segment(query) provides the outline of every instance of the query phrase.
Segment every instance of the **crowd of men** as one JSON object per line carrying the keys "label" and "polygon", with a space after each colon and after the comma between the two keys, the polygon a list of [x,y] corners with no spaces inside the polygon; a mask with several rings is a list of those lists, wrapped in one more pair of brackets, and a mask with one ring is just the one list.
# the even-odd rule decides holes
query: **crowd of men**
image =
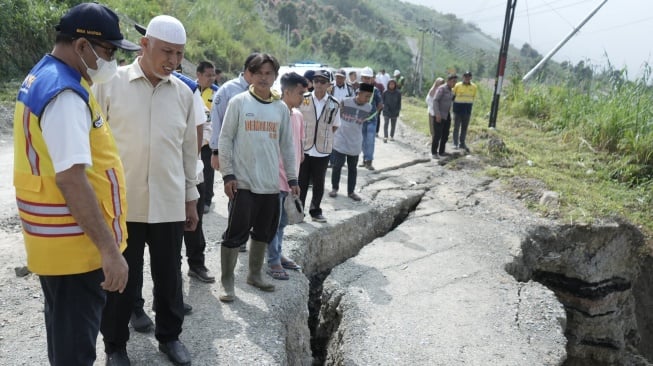
{"label": "crowd of men", "polygon": [[[398,69],[391,79],[382,69],[376,79],[371,68],[365,67],[358,76],[319,68],[306,76],[290,72],[281,77],[281,96],[271,88],[280,70],[274,55],[253,52],[245,61],[242,74],[218,87],[216,81],[219,71],[210,61],[199,62],[195,81],[176,71],[182,62],[187,41],[185,28],[178,19],[162,14],[151,19],[146,27],[135,26],[143,35],[138,45],[123,39],[117,14],[98,3],[82,3],[71,8],[59,21],[54,49],[34,66],[19,89],[14,120],[14,180],[29,269],[39,276],[44,298],[48,358],[51,365],[93,365],[97,335],[102,332],[107,365],[130,365],[127,349],[130,322],[133,329],[146,332],[153,328],[159,349],[176,365],[191,365],[191,354],[179,338],[185,316],[193,309],[182,299],[181,246],[185,243],[189,269],[188,276],[207,284],[216,281],[205,262],[206,239],[202,230],[203,214],[211,212],[215,171],[220,171],[225,195],[229,198],[227,225],[221,239],[221,302],[235,301],[234,272],[239,252],[249,250],[247,283],[266,292],[276,288],[263,277],[287,281],[288,271],[302,268],[283,254],[284,202],[297,196],[314,222],[328,222],[321,207],[328,166],[332,166],[330,197],[338,197],[341,169],[347,162],[347,196],[355,202],[363,199],[355,192],[359,154],[363,153],[363,166],[373,171],[374,141],[378,136],[381,110],[385,118],[384,141],[393,140],[401,103],[401,88],[404,82]],[[144,312],[142,291],[144,252],[147,246],[150,256],[154,321]],[[117,66],[116,49],[139,53],[132,63]],[[308,187],[313,191],[311,201],[306,205]],[[464,131],[459,138],[464,145]]]}
{"label": "crowd of men", "polygon": [[[153,330],[160,349],[175,365],[191,365],[191,354],[179,339],[185,316],[193,310],[182,298],[181,247],[185,243],[189,277],[208,284],[216,281],[205,262],[206,239],[202,228],[203,214],[211,212],[215,172],[220,172],[224,193],[229,199],[227,225],[221,239],[220,263],[221,301],[228,303],[236,300],[234,271],[240,252],[249,250],[247,283],[263,291],[274,291],[275,286],[266,279],[289,280],[288,270],[298,270],[302,267],[283,254],[283,236],[287,220],[285,202],[299,200],[314,223],[328,222],[321,207],[328,168],[332,167],[329,197],[338,198],[342,168],[347,164],[347,197],[354,201],[363,200],[356,192],[357,166],[373,170],[375,143],[384,115],[383,143],[394,140],[404,78],[397,69],[391,78],[383,69],[376,76],[370,67],[348,73],[319,68],[301,75],[291,72],[281,76],[281,95],[272,88],[281,67],[274,55],[254,52],[246,58],[240,75],[218,87],[219,70],[209,60],[198,63],[195,81],[176,71],[183,60],[187,34],[181,21],[165,14],[152,18],[147,27],[135,26],[143,36],[138,45],[123,39],[115,12],[94,2],[75,5],[59,21],[54,49],[34,66],[19,89],[14,120],[14,180],[29,269],[39,277],[44,297],[48,360],[53,365],[93,365],[97,334],[102,332],[107,365],[130,365],[127,349],[129,326],[142,333]],[[466,136],[477,88],[466,71],[460,83],[455,73],[436,80],[426,98],[432,139],[431,152],[433,159],[444,157],[453,115],[453,148],[467,150]],[[153,288],[154,322],[145,311],[142,291],[144,251],[148,247]],[[119,66],[115,57],[117,49],[139,53],[132,63]]]}

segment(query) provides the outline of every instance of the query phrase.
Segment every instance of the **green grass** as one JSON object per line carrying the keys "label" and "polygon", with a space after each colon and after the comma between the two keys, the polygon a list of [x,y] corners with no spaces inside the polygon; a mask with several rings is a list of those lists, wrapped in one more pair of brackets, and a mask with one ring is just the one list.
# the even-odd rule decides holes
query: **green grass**
{"label": "green grass", "polygon": [[5,103],[14,103],[16,99],[17,93],[21,82],[17,81],[13,81],[7,82],[0,83],[0,102]]}
{"label": "green grass", "polygon": [[[620,155],[615,152],[599,149],[576,130],[544,128],[536,113],[532,118],[510,116],[506,110],[516,107],[502,100],[504,108],[500,111],[496,130],[488,130],[486,117],[487,109],[484,101],[474,108],[474,116],[468,132],[468,142],[475,155],[481,156],[488,164],[485,173],[502,181],[522,196],[527,207],[545,216],[558,219],[566,223],[591,223],[606,217],[622,217],[640,227],[650,242],[653,237],[653,211],[649,210],[653,202],[652,183],[648,179],[633,185],[631,181],[622,181],[615,173],[625,162],[633,159],[628,154]],[[402,117],[405,124],[425,135],[429,134],[424,101],[407,97],[402,107]],[[529,195],[528,188],[520,187],[513,184],[514,179],[529,179],[541,183],[545,189],[558,192],[560,196],[560,208],[553,210],[538,204],[539,196]],[[490,153],[487,148],[489,140],[501,139],[507,145],[504,151]],[[561,112],[552,110],[553,115]]]}

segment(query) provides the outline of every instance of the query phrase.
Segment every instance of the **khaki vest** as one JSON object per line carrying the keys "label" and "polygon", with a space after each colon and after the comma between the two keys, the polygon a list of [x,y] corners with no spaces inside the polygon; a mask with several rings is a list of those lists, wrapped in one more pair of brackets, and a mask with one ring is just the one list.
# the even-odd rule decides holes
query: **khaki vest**
{"label": "khaki vest", "polygon": [[42,112],[50,101],[63,90],[73,90],[86,102],[91,113],[91,126],[89,136],[92,159],[92,166],[86,168],[86,175],[96,195],[98,205],[121,250],[126,247],[126,200],[124,172],[113,136],[88,85],[78,72],[48,54],[34,67],[23,83],[19,92],[14,117],[14,184],[27,255],[28,268],[38,275],[62,275],[84,273],[101,268],[101,256],[96,246],[74,219],[55,181],[55,172],[40,126]]}
{"label": "khaki vest", "polygon": [[305,93],[303,101],[299,107],[304,119],[305,126],[304,151],[309,151],[314,146],[319,153],[328,154],[332,151],[334,133],[333,128],[333,122],[339,112],[339,105],[336,99],[329,95],[319,119],[316,118],[317,114],[316,107],[313,101],[313,97],[312,93]]}

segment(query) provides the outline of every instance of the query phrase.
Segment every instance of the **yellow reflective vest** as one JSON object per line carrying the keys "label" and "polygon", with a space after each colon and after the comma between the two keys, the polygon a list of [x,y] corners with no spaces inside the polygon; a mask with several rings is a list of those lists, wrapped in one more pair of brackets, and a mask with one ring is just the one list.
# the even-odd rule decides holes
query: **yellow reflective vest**
{"label": "yellow reflective vest", "polygon": [[29,270],[40,275],[60,275],[84,273],[101,268],[101,258],[98,249],[74,219],[55,181],[55,172],[40,126],[40,119],[45,108],[51,100],[64,90],[73,90],[85,101],[90,111],[92,124],[89,134],[92,159],[92,166],[87,167],[86,175],[95,193],[106,223],[112,230],[121,250],[126,247],[126,200],[124,172],[113,136],[87,83],[78,72],[53,56],[47,54],[31,71],[22,84],[18,94],[14,117],[14,183],[19,214],[22,225]]}

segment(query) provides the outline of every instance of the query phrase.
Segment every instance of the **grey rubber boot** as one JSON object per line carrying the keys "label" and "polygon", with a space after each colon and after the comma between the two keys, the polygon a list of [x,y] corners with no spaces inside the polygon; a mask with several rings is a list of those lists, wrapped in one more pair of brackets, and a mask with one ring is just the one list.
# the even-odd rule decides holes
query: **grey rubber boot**
{"label": "grey rubber boot", "polygon": [[261,273],[267,250],[268,243],[250,240],[249,263],[249,272],[247,278],[247,283],[264,291],[271,292],[275,290],[275,285],[265,282]]}
{"label": "grey rubber boot", "polygon": [[221,281],[223,288],[223,294],[219,296],[220,301],[225,302],[231,302],[235,300],[235,291],[234,284],[235,278],[234,271],[237,261],[239,253],[239,247],[233,248],[228,248],[224,246],[221,246]]}

